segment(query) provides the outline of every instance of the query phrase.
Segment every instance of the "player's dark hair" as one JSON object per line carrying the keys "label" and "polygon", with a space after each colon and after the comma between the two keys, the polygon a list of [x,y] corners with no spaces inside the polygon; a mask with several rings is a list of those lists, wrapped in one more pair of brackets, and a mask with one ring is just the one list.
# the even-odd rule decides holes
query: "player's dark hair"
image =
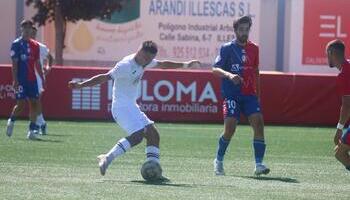
{"label": "player's dark hair", "polygon": [[343,41],[339,39],[337,39],[330,41],[327,45],[327,52],[330,52],[331,54],[335,54],[336,56],[343,57],[345,56],[345,45]]}
{"label": "player's dark hair", "polygon": [[243,16],[235,20],[234,20],[233,24],[234,30],[237,30],[239,25],[242,24],[248,23],[249,25],[249,29],[252,25],[252,20],[250,16],[248,15],[244,16]]}
{"label": "player's dark hair", "polygon": [[33,26],[34,25],[33,21],[29,20],[23,20],[20,24],[21,27],[25,27],[23,26],[28,25]]}
{"label": "player's dark hair", "polygon": [[141,51],[142,50],[146,52],[148,52],[152,54],[157,54],[158,50],[157,45],[155,42],[151,41],[144,41],[142,45]]}

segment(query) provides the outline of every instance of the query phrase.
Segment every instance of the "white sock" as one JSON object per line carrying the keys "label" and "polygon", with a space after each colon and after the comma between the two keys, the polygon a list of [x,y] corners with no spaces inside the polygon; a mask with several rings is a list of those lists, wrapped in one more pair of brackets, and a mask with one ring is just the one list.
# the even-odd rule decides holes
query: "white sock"
{"label": "white sock", "polygon": [[43,114],[42,113],[37,116],[36,124],[39,126],[41,126],[45,124],[46,123],[44,119]]}
{"label": "white sock", "polygon": [[147,146],[145,151],[146,153],[147,159],[148,160],[146,161],[153,160],[159,163],[160,162],[159,159],[159,148],[155,146]]}
{"label": "white sock", "polygon": [[131,148],[131,146],[128,140],[124,138],[121,138],[117,143],[107,154],[107,159],[108,163],[111,163],[115,158],[120,156],[124,154],[127,150]]}

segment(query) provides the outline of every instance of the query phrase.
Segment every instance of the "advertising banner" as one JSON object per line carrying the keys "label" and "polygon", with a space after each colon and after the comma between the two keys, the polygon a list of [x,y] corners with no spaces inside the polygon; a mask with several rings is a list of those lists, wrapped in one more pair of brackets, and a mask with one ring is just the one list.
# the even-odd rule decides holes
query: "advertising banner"
{"label": "advertising banner", "polygon": [[[146,112],[152,119],[163,121],[203,121],[214,122],[222,119],[220,99],[220,84],[218,80],[212,77],[212,74],[205,71],[199,71],[195,73],[191,71],[161,70],[150,70],[145,72],[139,91],[139,95],[138,102],[142,110]],[[75,118],[82,119],[111,119],[112,88],[113,84],[112,80],[105,84],[84,88],[80,90],[70,90],[67,86],[68,81],[73,80],[83,80],[99,73],[105,73],[108,69],[104,68],[68,67],[55,67],[47,77],[48,81],[45,87],[48,90],[43,93],[44,110],[46,117],[65,119]],[[15,102],[15,97],[11,83],[11,68],[8,66],[0,67],[0,74],[9,78],[0,80],[0,97],[1,103],[0,116],[8,116]],[[193,79],[194,75],[199,78]]]}
{"label": "advertising banner", "polygon": [[350,11],[350,0],[339,0],[335,1],[327,0],[304,0],[304,20],[303,43],[303,52],[302,63],[309,65],[323,65],[327,64],[327,59],[325,51],[325,48],[328,42],[334,39],[340,39],[344,41],[346,45],[350,46]]}
{"label": "advertising banner", "polygon": [[205,63],[213,63],[220,47],[224,43],[232,40],[234,36],[232,24],[234,19],[246,15],[251,15],[253,18],[253,25],[250,37],[254,42],[259,43],[259,30],[260,0],[211,0],[207,1],[197,0],[149,0],[145,1],[137,0],[130,0],[125,6],[122,12],[115,12],[111,19],[102,21],[97,19],[88,22],[84,21],[80,21],[74,24],[68,24],[66,38],[66,47],[64,53],[64,58],[68,60],[83,60],[114,61],[119,60],[130,53],[135,52],[143,40],[153,40],[158,44],[159,48],[158,59],[171,59],[181,61],[191,59],[198,59]]}
{"label": "advertising banner", "polygon": [[[212,71],[182,70],[169,70],[153,69],[146,71],[140,85],[138,102],[142,110],[154,121],[203,123],[208,122],[223,122],[222,107],[222,101],[220,91],[220,79],[213,76]],[[336,92],[335,75],[311,75],[276,73],[261,73],[261,104],[265,122],[272,124],[311,125],[336,125],[339,116],[340,100]],[[89,87],[79,90],[72,90],[67,87],[68,81],[75,79],[86,79],[97,74],[107,72],[107,68],[70,67],[54,67],[47,78],[46,89],[43,95],[43,102],[44,114],[47,119],[60,119],[64,120],[75,119],[106,119],[111,120],[112,116],[110,111],[112,100],[112,80],[105,84]],[[0,117],[8,117],[15,103],[15,97],[11,82],[11,66],[0,66]],[[25,112],[21,115],[25,118],[29,114]],[[323,90],[315,90],[316,87]],[[241,121],[246,122],[244,117]]]}

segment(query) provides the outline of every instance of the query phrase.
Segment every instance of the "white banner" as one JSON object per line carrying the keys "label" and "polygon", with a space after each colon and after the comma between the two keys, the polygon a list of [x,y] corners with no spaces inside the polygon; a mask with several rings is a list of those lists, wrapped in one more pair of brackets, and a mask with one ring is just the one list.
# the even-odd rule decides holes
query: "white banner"
{"label": "white banner", "polygon": [[198,59],[205,63],[212,63],[217,55],[218,49],[222,44],[233,39],[233,30],[232,23],[235,18],[245,15],[249,15],[253,16],[253,25],[250,39],[259,44],[259,32],[260,0],[143,0],[130,0],[122,12],[114,14],[110,21],[93,20],[88,22],[80,21],[75,24],[69,24],[67,28],[66,41],[66,47],[64,53],[64,58],[68,60],[89,60],[110,61],[119,60],[126,55],[136,51],[140,44],[145,40],[153,40],[158,44],[159,50],[158,59],[171,59],[181,61],[191,59]]}

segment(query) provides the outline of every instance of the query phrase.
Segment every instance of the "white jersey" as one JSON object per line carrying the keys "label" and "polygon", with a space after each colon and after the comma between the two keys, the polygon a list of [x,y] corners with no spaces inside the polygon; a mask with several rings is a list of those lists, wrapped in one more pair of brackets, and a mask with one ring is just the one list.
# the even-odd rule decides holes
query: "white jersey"
{"label": "white jersey", "polygon": [[[46,60],[49,53],[49,50],[46,45],[43,44],[39,42],[36,42],[39,44],[40,60],[41,67],[43,70],[44,64],[44,60]],[[39,93],[43,92],[43,87],[41,78],[35,68],[35,72],[37,80],[38,89]]]}
{"label": "white jersey", "polygon": [[151,68],[157,66],[157,60],[153,59],[150,64],[145,67],[143,67],[137,64],[134,58],[136,54],[132,54],[123,58],[122,60],[115,65],[115,67],[108,72],[109,76],[114,80],[113,86],[112,109],[112,114],[115,120],[128,135],[132,134],[143,129],[148,125],[155,123],[147,117],[140,109],[136,102],[140,81],[143,75],[145,68]]}
{"label": "white jersey", "polygon": [[138,94],[138,90],[140,83],[142,77],[146,68],[152,68],[156,66],[158,61],[154,59],[145,68],[136,63],[134,58],[136,54],[132,54],[125,57],[115,65],[115,67],[108,72],[112,79],[114,80],[113,87],[112,107],[117,107],[125,106],[131,104],[135,104]]}
{"label": "white jersey", "polygon": [[40,50],[40,61],[42,68],[44,64],[44,60],[46,60],[49,53],[49,50],[47,46],[39,42],[38,42]]}

